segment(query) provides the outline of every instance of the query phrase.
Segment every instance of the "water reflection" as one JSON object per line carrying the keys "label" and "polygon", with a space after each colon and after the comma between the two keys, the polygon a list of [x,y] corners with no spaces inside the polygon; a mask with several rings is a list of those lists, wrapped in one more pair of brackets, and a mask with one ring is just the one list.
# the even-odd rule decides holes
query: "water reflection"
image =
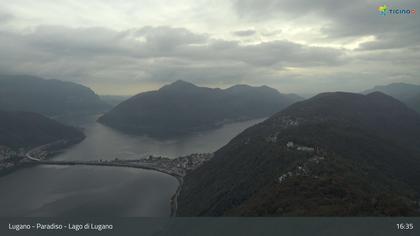
{"label": "water reflection", "polygon": [[84,127],[87,138],[79,144],[71,148],[64,153],[55,158],[59,160],[84,159],[113,159],[117,158],[124,159],[131,159],[147,157],[149,155],[158,155],[174,157],[196,153],[213,152],[227,143],[236,135],[246,128],[264,120],[259,119],[229,124],[217,129],[203,132],[170,140],[160,140],[144,136],[137,136],[123,133],[98,123],[93,119],[80,125]]}
{"label": "water reflection", "polygon": [[176,190],[178,183],[176,179],[170,176],[157,172],[130,168],[74,166],[70,167],[56,166],[39,166],[32,168],[22,169],[12,174],[0,178],[0,187],[2,191],[0,198],[0,216],[130,216],[147,216],[151,217],[166,216],[170,215],[170,204],[169,199]]}

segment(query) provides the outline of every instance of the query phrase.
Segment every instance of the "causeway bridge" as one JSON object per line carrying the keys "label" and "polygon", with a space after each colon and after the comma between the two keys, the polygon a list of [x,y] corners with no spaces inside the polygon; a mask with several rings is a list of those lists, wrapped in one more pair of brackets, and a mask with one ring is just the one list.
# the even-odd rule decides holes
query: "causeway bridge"
{"label": "causeway bridge", "polygon": [[172,166],[163,165],[158,162],[152,162],[154,163],[129,160],[104,160],[82,161],[70,161],[48,160],[36,160],[37,164],[50,165],[74,165],[97,166],[121,167],[137,168],[156,171],[164,173],[173,176],[177,178],[183,177],[185,174],[185,169]]}
{"label": "causeway bridge", "polygon": [[151,162],[142,160],[100,160],[76,161],[44,160],[32,157],[29,152],[26,156],[31,163],[46,165],[64,165],[69,166],[74,165],[97,166],[120,167],[136,168],[149,170],[156,171],[173,176],[177,179],[179,183],[178,187],[176,191],[170,200],[171,208],[171,216],[176,216],[177,206],[177,200],[183,184],[183,178],[187,171],[183,168],[173,164],[171,166],[171,162],[164,161],[155,160]]}

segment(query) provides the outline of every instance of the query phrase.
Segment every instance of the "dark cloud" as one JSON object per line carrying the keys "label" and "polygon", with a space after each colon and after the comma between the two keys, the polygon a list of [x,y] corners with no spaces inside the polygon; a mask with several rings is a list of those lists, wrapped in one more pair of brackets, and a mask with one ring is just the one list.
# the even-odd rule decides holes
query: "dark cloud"
{"label": "dark cloud", "polygon": [[329,12],[332,10],[336,10],[342,7],[347,7],[351,6],[353,2],[361,2],[361,0],[347,1],[323,0],[314,1],[300,0],[234,0],[234,6],[240,17],[247,18],[254,20],[262,21],[269,19],[273,17],[292,18],[297,18],[302,17],[311,13],[320,13]]}
{"label": "dark cloud", "polygon": [[26,45],[33,47],[33,49],[52,53],[58,56],[63,55],[61,56],[69,55],[69,56],[82,54],[87,55],[96,55],[121,53],[126,52],[130,42],[125,41],[121,33],[109,29],[97,27],[89,28],[72,28],[56,26],[40,26],[32,33],[21,35],[15,34],[14,37],[23,39]]}
{"label": "dark cloud", "polygon": [[236,0],[234,6],[239,16],[245,19],[258,22],[272,19],[276,17],[281,19],[292,20],[303,17],[308,16],[325,21],[322,32],[327,35],[329,39],[375,35],[378,41],[374,42],[370,42],[362,47],[365,49],[383,49],[399,47],[408,47],[419,44],[420,40],[420,31],[418,15],[396,15],[380,16],[376,8],[383,4],[387,4],[390,9],[420,9],[420,1],[397,1],[387,2],[360,0],[346,1],[324,0],[315,1],[299,0]]}
{"label": "dark cloud", "polygon": [[404,48],[414,48],[420,46],[420,29],[417,25],[417,27],[412,26],[414,27],[410,29],[402,29],[399,31],[385,31],[381,33],[376,33],[376,41],[368,42],[361,44],[359,50],[382,50]]}
{"label": "dark cloud", "polygon": [[293,66],[307,67],[323,65],[334,65],[342,63],[345,59],[343,52],[339,50],[322,47],[310,47],[288,41],[277,41],[265,42],[257,44],[247,45],[242,45],[235,41],[221,41],[219,40],[202,47],[196,48],[184,48],[179,52],[181,56],[186,53],[193,58],[197,59],[216,60],[228,60],[245,63],[256,66],[274,66],[279,69],[284,67]]}
{"label": "dark cloud", "polygon": [[293,67],[330,66],[340,64],[345,60],[342,52],[331,48],[310,47],[287,41],[277,41],[248,45],[243,45],[236,41],[230,41],[213,39],[206,35],[194,33],[182,28],[160,27],[147,27],[120,32],[102,28],[71,28],[52,26],[43,26],[30,33],[23,34],[2,32],[0,36],[0,50],[5,53],[0,54],[0,70],[8,72],[33,74],[51,78],[64,78],[75,81],[110,80],[131,83],[133,79],[153,81],[171,81],[178,79],[207,82],[218,79],[222,83],[242,80],[246,74],[254,74],[255,71],[272,69],[281,70],[286,67]]}
{"label": "dark cloud", "polygon": [[[420,38],[419,15],[405,16],[380,16],[377,12],[377,7],[384,2],[361,0],[347,1],[325,0],[314,1],[300,0],[231,0],[233,4],[216,0],[210,9],[203,9],[200,4],[184,2],[169,13],[152,0],[149,5],[136,5],[145,12],[137,19],[137,11],[121,11],[120,4],[113,1],[107,2],[105,8],[88,16],[77,12],[78,6],[83,6],[82,13],[89,12],[92,7],[104,6],[102,1],[79,4],[55,4],[55,9],[70,13],[62,18],[57,14],[48,14],[45,9],[51,8],[51,3],[43,1],[26,8],[27,12],[13,11],[14,7],[0,8],[0,73],[23,73],[78,82],[100,89],[100,93],[130,93],[146,84],[160,84],[182,79],[209,86],[228,85],[239,83],[247,83],[257,85],[268,84],[286,92],[341,90],[360,91],[377,84],[400,81],[409,82],[418,80],[420,56]],[[420,8],[420,1],[395,1],[386,3],[392,8]],[[159,12],[147,11],[148,7],[163,11]],[[182,11],[192,6],[194,10]],[[136,6],[135,0],[129,3]],[[164,26],[156,26],[162,22]]]}

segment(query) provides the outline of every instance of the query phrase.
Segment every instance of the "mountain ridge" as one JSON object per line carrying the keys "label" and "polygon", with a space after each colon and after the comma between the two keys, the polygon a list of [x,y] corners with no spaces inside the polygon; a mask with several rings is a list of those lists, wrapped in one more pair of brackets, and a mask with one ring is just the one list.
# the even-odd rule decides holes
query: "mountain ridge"
{"label": "mountain ridge", "polygon": [[71,140],[72,139],[78,139],[80,140],[84,138],[83,132],[73,127],[62,124],[56,121],[36,113],[30,112],[24,112],[18,111],[16,112],[0,111],[0,145],[16,149],[19,148],[29,149],[35,147],[63,139]]}
{"label": "mountain ridge", "polygon": [[[307,100],[298,102],[258,124],[245,130],[216,152],[214,158],[186,175],[179,198],[178,211],[179,216],[367,216],[408,216],[417,214],[420,185],[417,181],[420,177],[420,116],[397,100],[382,93],[364,95],[339,92],[340,93],[324,93]],[[397,116],[400,122],[394,122]]]}
{"label": "mountain ridge", "polygon": [[153,136],[172,136],[181,135],[216,127],[225,122],[229,121],[242,120],[266,117],[282,109],[296,101],[296,97],[289,98],[288,96],[267,87],[235,86],[225,89],[215,88],[199,87],[191,83],[183,81],[177,81],[173,83],[164,86],[158,90],[140,93],[121,103],[112,110],[98,119],[98,121],[115,128],[130,132],[152,135]]}
{"label": "mountain ridge", "polygon": [[99,96],[89,88],[82,85],[71,82],[64,81],[53,79],[49,80],[33,76],[21,75],[0,75],[0,109],[10,111],[22,111],[35,112],[52,117],[78,113],[83,114],[101,112],[109,108],[109,106],[100,100]]}
{"label": "mountain ridge", "polygon": [[409,107],[414,110],[420,113],[420,85],[405,83],[392,83],[387,85],[375,86],[374,88],[367,90],[366,90],[361,93],[366,94],[371,93],[377,91],[384,93],[393,97],[401,101]]}

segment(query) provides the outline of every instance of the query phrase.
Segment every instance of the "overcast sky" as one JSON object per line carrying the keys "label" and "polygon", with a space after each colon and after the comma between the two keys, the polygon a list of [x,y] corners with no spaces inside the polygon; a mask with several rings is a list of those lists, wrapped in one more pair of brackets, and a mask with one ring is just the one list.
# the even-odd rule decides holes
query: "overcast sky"
{"label": "overcast sky", "polygon": [[284,92],[309,94],[327,91],[361,91],[376,85],[398,82],[404,82],[420,84],[420,13],[413,15],[395,15],[379,16],[377,7],[386,3],[389,8],[412,9],[420,10],[420,1],[414,0],[373,1],[361,0],[229,0],[30,0],[1,1],[0,7],[0,74],[26,74],[77,82],[88,86],[100,94],[124,94],[129,95],[159,87],[164,84],[181,79],[203,86],[226,87],[234,84],[267,85]]}

